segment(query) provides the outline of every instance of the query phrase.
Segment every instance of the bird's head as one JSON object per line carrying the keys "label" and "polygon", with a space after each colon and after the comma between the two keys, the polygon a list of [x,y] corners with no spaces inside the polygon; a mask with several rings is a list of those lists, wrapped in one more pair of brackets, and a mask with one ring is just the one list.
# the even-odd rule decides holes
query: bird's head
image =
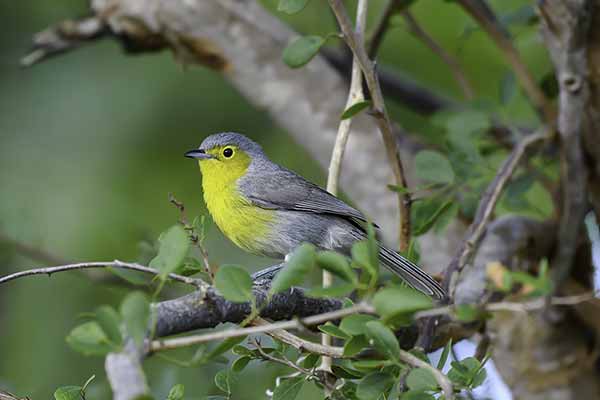
{"label": "bird's head", "polygon": [[206,138],[197,149],[192,150],[185,153],[185,157],[197,159],[202,173],[205,177],[209,175],[219,175],[222,180],[234,180],[244,175],[252,160],[258,157],[265,157],[260,145],[243,135],[236,133],[227,132],[214,134]]}

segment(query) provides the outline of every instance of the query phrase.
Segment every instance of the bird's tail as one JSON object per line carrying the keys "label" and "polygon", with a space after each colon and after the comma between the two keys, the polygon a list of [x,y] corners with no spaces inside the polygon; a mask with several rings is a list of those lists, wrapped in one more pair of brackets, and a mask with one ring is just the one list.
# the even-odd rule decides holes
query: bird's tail
{"label": "bird's tail", "polygon": [[398,253],[383,246],[380,246],[380,258],[382,262],[389,270],[398,275],[407,283],[412,287],[425,294],[433,297],[438,300],[442,300],[446,298],[446,294],[443,288],[430,276],[419,267]]}

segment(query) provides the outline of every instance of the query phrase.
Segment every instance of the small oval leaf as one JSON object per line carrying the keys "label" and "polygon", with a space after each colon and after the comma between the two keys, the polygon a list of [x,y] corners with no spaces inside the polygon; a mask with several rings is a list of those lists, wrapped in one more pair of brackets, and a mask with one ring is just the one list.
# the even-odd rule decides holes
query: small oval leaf
{"label": "small oval leaf", "polygon": [[222,265],[217,271],[214,282],[215,286],[225,299],[230,301],[239,303],[252,301],[253,297],[252,288],[253,283],[251,278],[245,268],[235,265]]}
{"label": "small oval leaf", "polygon": [[289,44],[283,51],[283,60],[290,68],[298,68],[303,66],[309,62],[318,52],[325,42],[325,39],[320,36],[313,35],[309,36],[305,36],[297,39]]}

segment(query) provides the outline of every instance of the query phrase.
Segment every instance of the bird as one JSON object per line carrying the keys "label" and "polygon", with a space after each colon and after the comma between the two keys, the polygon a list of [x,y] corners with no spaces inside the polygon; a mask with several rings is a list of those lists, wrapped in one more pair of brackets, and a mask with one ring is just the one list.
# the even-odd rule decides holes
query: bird
{"label": "bird", "polygon": [[[258,143],[239,133],[225,132],[210,135],[204,139],[198,148],[186,152],[184,156],[197,160],[202,177],[203,196],[208,210],[216,224],[225,236],[242,249],[251,253],[273,258],[284,259],[303,243],[310,243],[322,250],[332,250],[348,256],[354,243],[367,238],[366,225],[368,221],[365,215],[340,199],[288,169],[270,160]],[[446,296],[440,284],[415,264],[397,252],[381,244],[379,256],[381,263],[415,289],[438,300],[443,300]]]}

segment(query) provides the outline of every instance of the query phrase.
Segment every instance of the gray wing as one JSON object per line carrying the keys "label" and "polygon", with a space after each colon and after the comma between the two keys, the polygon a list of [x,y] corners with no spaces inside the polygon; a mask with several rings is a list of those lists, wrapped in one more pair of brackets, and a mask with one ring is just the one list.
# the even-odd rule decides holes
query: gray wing
{"label": "gray wing", "polygon": [[241,179],[239,187],[243,194],[256,205],[262,208],[269,209],[301,211],[324,214],[332,214],[346,217],[355,221],[367,221],[366,217],[359,211],[312,183],[293,172],[281,167],[274,170],[255,172],[250,179]]}

